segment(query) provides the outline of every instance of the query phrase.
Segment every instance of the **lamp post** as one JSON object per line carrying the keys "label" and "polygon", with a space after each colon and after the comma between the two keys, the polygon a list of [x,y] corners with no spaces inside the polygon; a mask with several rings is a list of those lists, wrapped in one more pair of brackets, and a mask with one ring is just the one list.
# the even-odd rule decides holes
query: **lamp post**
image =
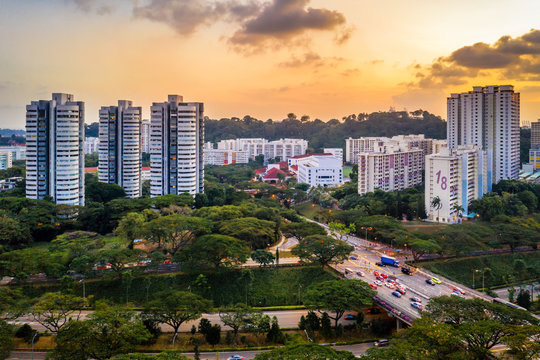
{"label": "lamp post", "polygon": [[371,231],[372,229],[372,227],[367,227],[368,226],[364,227],[361,227],[362,230],[365,230],[365,239],[368,240],[370,240],[367,238],[367,234],[368,230]]}
{"label": "lamp post", "polygon": [[31,359],[33,360],[34,358],[34,352],[33,354],[34,348],[34,344],[35,338],[38,334],[38,333],[36,330],[32,338],[31,347],[32,345],[31,354]]}

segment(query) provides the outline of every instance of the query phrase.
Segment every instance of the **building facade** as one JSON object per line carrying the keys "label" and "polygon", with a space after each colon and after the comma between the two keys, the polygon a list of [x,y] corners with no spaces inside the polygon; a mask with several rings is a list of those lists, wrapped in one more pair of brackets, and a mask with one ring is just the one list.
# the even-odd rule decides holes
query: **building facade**
{"label": "building facade", "polygon": [[146,153],[150,153],[150,124],[151,124],[149,120],[143,120],[141,124],[141,151]]}
{"label": "building facade", "polygon": [[290,139],[286,138],[273,141],[269,141],[263,138],[241,138],[237,139],[232,139],[222,140],[217,143],[217,148],[221,150],[243,151],[248,154],[249,159],[254,160],[256,156],[263,155],[265,160],[268,160],[278,158],[282,161],[287,161],[287,159],[295,156],[305,154],[308,147],[308,141],[301,139]]}
{"label": "building facade", "polygon": [[415,134],[413,135],[398,135],[390,138],[386,137],[365,137],[356,139],[350,138],[346,139],[346,161],[352,163],[358,163],[358,155],[361,153],[366,153],[378,151],[382,148],[400,147],[406,149],[421,149],[426,156],[433,152],[433,141],[442,141],[429,138],[425,138],[424,134]]}
{"label": "building facade", "polygon": [[13,161],[20,160],[26,160],[26,146],[24,145],[18,145],[14,146],[0,146],[0,152],[2,153],[7,152],[11,153],[11,157]]}
{"label": "building facade", "polygon": [[340,185],[343,183],[343,171],[342,162],[332,154],[314,154],[312,155],[295,157],[294,165],[290,166],[297,166],[297,183],[306,183],[313,187],[321,186],[328,187],[332,187]]}
{"label": "building facade", "polygon": [[342,163],[343,163],[343,149],[341,148],[324,148],[324,153],[329,153],[333,155],[335,157]]}
{"label": "building facade", "polygon": [[[469,205],[471,201],[482,197],[486,192],[491,191],[491,182],[487,181],[488,166],[487,153],[478,146],[471,145],[459,146],[455,149],[444,149],[439,153],[426,156],[425,169],[425,206],[429,221],[448,223],[455,223],[461,220],[459,215],[466,216],[469,212]],[[460,206],[462,210],[458,211]]]}
{"label": "building facade", "polygon": [[112,184],[117,184],[124,188],[127,197],[132,198],[136,198],[141,196],[141,124],[142,107],[134,107],[132,101],[126,100],[119,100],[117,106],[105,106],[100,108],[99,115],[99,153],[98,176],[100,182]]}
{"label": "building facade", "polygon": [[95,153],[99,151],[99,137],[85,137],[84,146],[84,153],[86,154],[90,154]]}
{"label": "building facade", "polygon": [[0,170],[4,170],[9,168],[12,167],[12,153],[8,151],[2,152],[4,151],[0,151]]}
{"label": "building facade", "polygon": [[211,149],[205,148],[204,153],[204,165],[215,165],[220,166],[232,164],[240,164],[242,163],[247,164],[249,161],[248,153],[244,151],[227,150],[217,149]]}
{"label": "building facade", "polygon": [[204,192],[204,166],[203,162],[204,146],[204,103],[192,102],[183,102],[182,96],[169,94],[167,102],[155,103],[151,106],[151,143],[150,147],[151,175],[151,197],[160,196],[168,194],[177,194],[188,193],[193,195]]}
{"label": "building facade", "polygon": [[84,135],[84,102],[74,101],[73,94],[53,93],[51,100],[32,101],[30,105],[26,106],[26,196],[32,199],[42,199],[47,196],[51,196],[57,204],[76,205],[84,205],[84,153],[83,149]]}
{"label": "building facade", "polygon": [[519,174],[520,142],[520,94],[515,92],[513,86],[509,85],[498,86],[474,87],[472,91],[466,93],[454,94],[447,98],[447,133],[448,147],[453,150],[462,145],[474,145],[479,146],[487,152],[488,174],[488,181],[496,183],[504,179],[517,179]]}
{"label": "building facade", "polygon": [[377,148],[384,145],[384,143],[388,141],[388,138],[380,137],[363,137],[356,139],[350,138],[346,139],[346,145],[345,156],[346,162],[353,163],[358,163],[358,154],[366,152],[373,152]]}
{"label": "building facade", "polygon": [[422,171],[424,164],[424,154],[422,149],[408,149],[402,146],[393,145],[395,146],[382,146],[374,152],[363,152],[358,155],[358,193],[362,195],[379,189],[385,191],[402,190],[422,184]]}

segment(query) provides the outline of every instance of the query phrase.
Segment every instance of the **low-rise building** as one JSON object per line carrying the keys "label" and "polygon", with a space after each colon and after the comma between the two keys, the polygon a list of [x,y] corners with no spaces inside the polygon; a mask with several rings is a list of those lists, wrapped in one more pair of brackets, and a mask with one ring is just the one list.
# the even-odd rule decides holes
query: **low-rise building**
{"label": "low-rise building", "polygon": [[333,155],[335,157],[342,163],[343,163],[343,149],[341,148],[324,148],[324,153],[329,153]]}
{"label": "low-rise building", "polygon": [[453,150],[444,148],[440,153],[427,155],[425,166],[425,206],[429,221],[448,223],[455,223],[461,221],[462,216],[469,215],[469,205],[471,201],[480,198],[487,192],[491,191],[491,183],[488,178],[488,160],[486,151],[475,145],[462,145]]}
{"label": "low-rise building", "polygon": [[0,180],[0,192],[10,190],[16,187],[18,183],[22,182],[25,179],[22,177],[13,177],[9,178]]}
{"label": "low-rise building", "polygon": [[287,161],[287,159],[294,156],[303,154],[307,151],[308,143],[306,140],[300,139],[281,139],[273,141],[269,141],[263,138],[241,138],[237,139],[232,139],[222,140],[217,143],[217,149],[223,150],[242,151],[246,152],[249,159],[253,160],[260,155],[264,155],[265,160],[275,159],[278,158],[282,161]]}
{"label": "low-rise building", "polygon": [[99,151],[99,138],[97,137],[85,137],[84,146],[84,153],[86,154],[90,154],[95,153]]}
{"label": "low-rise building", "polygon": [[12,161],[22,160],[26,160],[26,146],[24,145],[15,145],[13,146],[0,146],[0,153],[8,152],[12,154],[11,155]]}
{"label": "low-rise building", "polygon": [[215,165],[220,166],[232,164],[239,164],[243,163],[245,164],[249,162],[248,152],[239,150],[208,149],[207,147],[204,152],[204,165]]}
{"label": "low-rise building", "polygon": [[0,151],[0,170],[8,169],[8,168],[12,167],[12,153],[8,151]]}
{"label": "low-rise building", "polygon": [[331,187],[341,185],[343,182],[343,171],[342,162],[332,154],[328,153],[329,154],[312,154],[307,156],[297,157],[292,161],[296,164],[291,166],[297,166],[297,183],[308,183],[311,187],[318,186]]}

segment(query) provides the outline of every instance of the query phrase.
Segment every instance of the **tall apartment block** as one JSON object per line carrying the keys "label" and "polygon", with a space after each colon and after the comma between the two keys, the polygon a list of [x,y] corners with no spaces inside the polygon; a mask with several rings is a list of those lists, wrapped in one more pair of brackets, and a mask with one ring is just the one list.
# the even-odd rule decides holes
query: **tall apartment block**
{"label": "tall apartment block", "polygon": [[405,147],[397,145],[391,146],[382,146],[372,152],[363,152],[358,155],[358,193],[362,195],[380,189],[384,191],[388,191],[401,190],[422,184],[422,171],[424,164],[424,153],[422,149],[409,149]]}
{"label": "tall apartment block", "polygon": [[0,170],[4,170],[9,168],[12,167],[12,153],[8,151],[4,152],[3,153],[0,149]]}
{"label": "tall apartment block", "polygon": [[193,195],[204,192],[204,167],[203,163],[204,141],[204,103],[192,102],[183,102],[182,96],[169,94],[167,102],[159,103],[153,103],[151,107],[151,143],[150,147],[151,175],[151,197],[169,194],[177,194],[188,193]]}
{"label": "tall apartment block", "polygon": [[529,153],[529,162],[533,167],[534,170],[540,170],[540,119],[536,122],[531,122],[531,145]]}
{"label": "tall apartment block", "polygon": [[[482,150],[480,146],[470,145],[461,145],[454,149],[445,148],[439,153],[426,156],[425,169],[425,206],[428,216],[427,220],[446,223],[454,223],[460,220],[457,206],[463,207],[462,216],[466,216],[469,212],[468,208],[471,201],[482,197],[491,185],[487,180],[488,167],[487,152]],[[435,207],[433,203],[434,198],[439,198],[439,205]]]}
{"label": "tall apartment block", "polygon": [[84,154],[83,150],[84,134],[84,102],[75,101],[72,94],[52,93],[52,100],[46,100],[32,101],[30,105],[26,106],[26,196],[31,199],[42,199],[47,196],[51,196],[57,204],[76,205],[84,205]]}
{"label": "tall apartment block", "polygon": [[99,155],[98,174],[100,182],[112,184],[117,184],[124,188],[127,197],[132,198],[141,197],[141,120],[142,108],[133,106],[132,101],[126,100],[119,100],[117,106],[105,106],[100,108],[99,115]]}
{"label": "tall apartment block", "polygon": [[496,183],[504,179],[517,179],[519,174],[520,142],[520,94],[514,92],[514,87],[510,85],[499,86],[473,87],[473,91],[457,94],[452,94],[447,99],[447,132],[448,148],[455,149],[461,145],[474,145],[479,146],[487,152],[487,161],[488,165],[487,182]]}
{"label": "tall apartment block", "polygon": [[150,153],[150,124],[151,124],[149,120],[144,120],[142,121],[141,130],[141,148],[142,152],[149,153]]}

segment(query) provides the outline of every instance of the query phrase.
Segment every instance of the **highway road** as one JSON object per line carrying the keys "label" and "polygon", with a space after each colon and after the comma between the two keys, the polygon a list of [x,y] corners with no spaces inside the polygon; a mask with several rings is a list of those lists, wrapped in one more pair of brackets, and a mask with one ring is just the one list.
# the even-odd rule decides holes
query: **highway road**
{"label": "highway road", "polygon": [[[205,360],[224,360],[232,356],[237,354],[242,356],[246,359],[254,359],[256,355],[264,351],[259,350],[255,351],[218,352],[200,353],[200,359]],[[13,351],[8,359],[9,360],[42,360],[46,359],[46,352],[36,352],[32,354],[30,351]],[[373,346],[373,343],[364,343],[362,344],[332,346],[338,350],[346,350],[352,352],[355,356],[359,356],[365,353],[366,350]],[[183,353],[186,357],[194,358],[194,353]]]}

